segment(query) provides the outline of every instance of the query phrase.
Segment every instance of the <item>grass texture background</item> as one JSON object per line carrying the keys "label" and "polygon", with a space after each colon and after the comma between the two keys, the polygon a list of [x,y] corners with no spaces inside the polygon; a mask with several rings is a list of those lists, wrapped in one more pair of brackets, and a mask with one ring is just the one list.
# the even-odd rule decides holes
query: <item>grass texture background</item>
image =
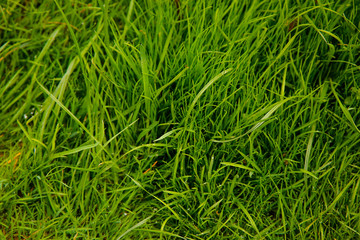
{"label": "grass texture background", "polygon": [[68,1],[7,0],[0,3],[0,239],[360,239],[360,39],[360,4],[359,0],[276,1],[237,0],[233,1],[198,0]]}

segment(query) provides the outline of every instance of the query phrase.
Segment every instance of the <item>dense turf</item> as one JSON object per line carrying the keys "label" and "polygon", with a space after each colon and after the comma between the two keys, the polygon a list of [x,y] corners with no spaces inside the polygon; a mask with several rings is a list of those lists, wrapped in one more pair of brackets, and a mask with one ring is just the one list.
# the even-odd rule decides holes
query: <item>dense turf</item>
{"label": "dense turf", "polygon": [[81,1],[17,1],[7,0],[0,4],[0,239],[360,239],[360,38],[360,4],[358,0],[337,1],[333,0],[301,1],[279,0],[259,1],[248,0],[228,1],[205,0],[145,1],[94,1],[85,4]]}

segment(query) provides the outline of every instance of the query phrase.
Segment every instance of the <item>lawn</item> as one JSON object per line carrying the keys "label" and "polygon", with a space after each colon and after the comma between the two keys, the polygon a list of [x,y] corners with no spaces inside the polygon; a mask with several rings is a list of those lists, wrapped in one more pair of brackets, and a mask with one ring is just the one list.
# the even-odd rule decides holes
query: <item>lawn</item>
{"label": "lawn", "polygon": [[360,239],[360,2],[356,0],[316,0],[312,1],[288,0],[244,0],[226,1],[204,0],[137,0],[120,1],[2,0],[0,7],[0,239],[194,239]]}

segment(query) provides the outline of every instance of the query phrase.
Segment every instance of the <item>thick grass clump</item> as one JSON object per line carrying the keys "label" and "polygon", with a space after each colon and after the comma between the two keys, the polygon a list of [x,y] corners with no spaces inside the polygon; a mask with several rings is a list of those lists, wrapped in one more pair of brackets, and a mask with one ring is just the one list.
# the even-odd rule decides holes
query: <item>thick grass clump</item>
{"label": "thick grass clump", "polygon": [[0,7],[0,239],[360,239],[360,37],[360,4],[357,0],[333,1],[328,0],[306,1],[252,1],[248,0],[230,1],[201,0],[197,1],[69,1],[2,1]]}

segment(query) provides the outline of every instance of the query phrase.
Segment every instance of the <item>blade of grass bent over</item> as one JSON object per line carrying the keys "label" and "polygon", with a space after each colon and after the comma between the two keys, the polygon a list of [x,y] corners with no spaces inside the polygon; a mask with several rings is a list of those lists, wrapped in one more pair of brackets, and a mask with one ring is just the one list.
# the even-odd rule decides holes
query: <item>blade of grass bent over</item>
{"label": "blade of grass bent over", "polygon": [[122,239],[125,235],[137,228],[141,226],[147,222],[148,220],[152,218],[152,216],[150,216],[145,219],[136,224],[127,230],[121,235],[116,239],[118,240]]}
{"label": "blade of grass bent over", "polygon": [[78,123],[81,128],[94,140],[95,140],[96,143],[101,145],[101,144],[97,139],[96,137],[91,134],[91,133],[75,115],[64,105],[52,94],[39,82],[36,79],[36,81],[43,91],[56,103],[67,113],[68,113],[73,120]]}
{"label": "blade of grass bent over", "polygon": [[[50,48],[55,39],[62,28],[62,26],[59,26],[50,36],[44,47],[38,56],[35,58],[34,63],[30,69],[25,76],[25,77],[20,80],[16,85],[18,86],[22,86],[28,78],[32,75],[33,77],[36,76],[36,72],[39,70],[38,69],[37,67],[39,67],[37,63],[40,63],[43,58]],[[16,119],[18,119],[19,115],[24,111],[20,110],[12,117],[12,119],[8,122],[12,123]],[[22,108],[26,108],[26,104],[24,104]],[[32,88],[29,88],[29,91],[32,91]],[[34,72],[35,68],[37,68],[37,70],[35,71]],[[31,95],[32,94],[27,95],[30,97]],[[22,92],[25,93],[25,92],[26,91]]]}
{"label": "blade of grass bent over", "polygon": [[274,106],[260,119],[264,121],[259,122],[245,133],[237,137],[231,139],[225,140],[216,140],[212,139],[211,141],[215,142],[224,143],[234,141],[253,132],[262,125],[265,121],[267,119],[281,106],[288,101],[294,98],[292,97],[281,101],[272,105]]}
{"label": "blade of grass bent over", "polygon": [[[75,57],[70,63],[68,67],[66,72],[61,79],[60,82],[55,90],[52,95],[60,101],[61,101],[63,96],[70,76],[78,64],[80,60],[80,56],[83,57],[88,50],[91,46],[93,41],[97,38],[102,28],[102,24],[99,24],[99,26],[97,30],[92,38],[86,46],[85,46],[80,55]],[[44,106],[44,110],[46,107],[46,110],[43,117],[41,125],[40,134],[40,141],[42,141],[42,137],[43,137],[47,121],[48,117],[49,119],[50,114],[55,102],[51,100],[51,96],[49,98],[45,100]],[[58,109],[57,112],[59,111]]]}
{"label": "blade of grass bent over", "polygon": [[189,118],[192,111],[195,106],[195,105],[204,92],[216,81],[221,77],[231,71],[232,71],[232,68],[228,68],[230,69],[225,70],[219,74],[217,75],[208,82],[195,97],[189,108],[187,112],[187,114],[183,122],[187,122],[188,118]]}
{"label": "blade of grass bent over", "polygon": [[351,125],[354,129],[355,130],[359,133],[360,133],[360,131],[357,127],[350,113],[346,107],[344,107],[339,98],[337,94],[333,85],[333,83],[331,79],[330,78],[331,88],[331,89],[336,99],[339,104],[339,105],[345,116],[349,121]]}

